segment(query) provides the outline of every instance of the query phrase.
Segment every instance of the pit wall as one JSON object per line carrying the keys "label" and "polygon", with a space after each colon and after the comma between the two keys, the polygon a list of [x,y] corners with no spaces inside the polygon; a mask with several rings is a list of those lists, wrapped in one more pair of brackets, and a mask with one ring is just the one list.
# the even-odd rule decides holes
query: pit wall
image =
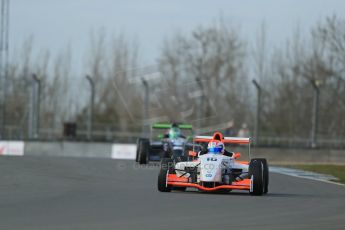
{"label": "pit wall", "polygon": [[[102,158],[125,159],[135,159],[136,149],[135,144],[123,144],[80,142],[71,142],[63,141],[61,142],[15,142],[13,146],[13,142],[3,142],[4,148],[7,146],[7,150],[3,151],[4,155],[14,155],[37,156],[47,156],[90,157]],[[252,148],[251,151],[252,157],[260,157],[267,158],[271,164],[309,163],[313,164],[317,163],[326,164],[345,164],[345,150],[317,149],[298,149],[276,148]],[[11,154],[11,151],[16,151],[15,154]],[[241,154],[245,156],[246,152]],[[0,151],[1,149],[1,142],[0,143]],[[20,151],[20,150],[22,150],[22,155]]]}

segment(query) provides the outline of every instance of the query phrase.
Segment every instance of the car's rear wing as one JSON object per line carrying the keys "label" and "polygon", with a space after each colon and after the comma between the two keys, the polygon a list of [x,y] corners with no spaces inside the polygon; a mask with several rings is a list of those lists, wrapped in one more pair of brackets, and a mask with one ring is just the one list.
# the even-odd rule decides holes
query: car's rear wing
{"label": "car's rear wing", "polygon": [[196,136],[192,139],[194,143],[199,142],[207,142],[205,143],[216,140],[222,141],[225,145],[227,143],[232,144],[248,145],[248,156],[250,160],[251,158],[251,154],[250,147],[251,149],[250,143],[251,145],[251,139],[246,137],[223,137],[222,133],[218,132],[216,132],[212,135],[214,136]]}
{"label": "car's rear wing", "polygon": [[[152,125],[152,128],[155,129],[168,129],[172,128],[172,124],[168,123],[156,123]],[[178,124],[177,127],[181,129],[188,129],[192,130],[193,128],[194,127],[190,124]]]}
{"label": "car's rear wing", "polygon": [[[241,144],[250,144],[250,138],[236,137],[224,137],[220,140],[224,143]],[[209,142],[213,140],[215,140],[213,136],[195,136],[193,139],[194,142]]]}

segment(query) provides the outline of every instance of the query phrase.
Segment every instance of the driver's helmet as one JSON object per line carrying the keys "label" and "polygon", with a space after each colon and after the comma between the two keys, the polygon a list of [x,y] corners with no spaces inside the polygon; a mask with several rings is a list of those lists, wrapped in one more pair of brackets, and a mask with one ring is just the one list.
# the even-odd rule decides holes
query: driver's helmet
{"label": "driver's helmet", "polygon": [[224,153],[224,145],[221,141],[215,140],[214,140],[210,142],[209,143],[207,148],[209,153],[222,154]]}
{"label": "driver's helmet", "polygon": [[172,128],[169,130],[169,138],[171,139],[175,139],[180,137],[181,136],[181,132],[179,128],[174,128],[176,127]]}

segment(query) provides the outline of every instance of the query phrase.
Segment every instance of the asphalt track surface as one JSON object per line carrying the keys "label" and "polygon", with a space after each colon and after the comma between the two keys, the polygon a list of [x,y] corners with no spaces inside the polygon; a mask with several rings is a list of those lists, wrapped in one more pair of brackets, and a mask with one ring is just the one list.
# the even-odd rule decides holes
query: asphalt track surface
{"label": "asphalt track surface", "polygon": [[0,157],[0,230],[10,229],[21,230],[42,229],[46,230],[59,229],[78,229],[82,230],[97,229],[212,229],[344,229],[345,223],[345,187],[316,181],[275,174],[271,173],[270,191],[267,196],[257,197],[251,196],[245,192],[225,194],[210,194],[195,192],[183,192],[161,193],[156,190],[158,167],[140,168],[132,161],[124,161],[104,159],[61,158],[45,157]]}

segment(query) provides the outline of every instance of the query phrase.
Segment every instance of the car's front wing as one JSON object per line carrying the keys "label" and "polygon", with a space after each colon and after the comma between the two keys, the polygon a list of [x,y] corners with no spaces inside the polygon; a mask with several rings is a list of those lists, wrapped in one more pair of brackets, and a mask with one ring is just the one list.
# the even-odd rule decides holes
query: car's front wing
{"label": "car's front wing", "polygon": [[205,187],[199,184],[195,183],[188,182],[188,178],[175,176],[177,175],[175,174],[168,174],[167,177],[167,185],[179,187],[192,187],[205,191],[214,191],[222,189],[241,190],[250,190],[251,184],[251,179],[245,179],[241,181],[237,182],[232,182],[232,184],[230,185],[220,185],[213,187]]}

